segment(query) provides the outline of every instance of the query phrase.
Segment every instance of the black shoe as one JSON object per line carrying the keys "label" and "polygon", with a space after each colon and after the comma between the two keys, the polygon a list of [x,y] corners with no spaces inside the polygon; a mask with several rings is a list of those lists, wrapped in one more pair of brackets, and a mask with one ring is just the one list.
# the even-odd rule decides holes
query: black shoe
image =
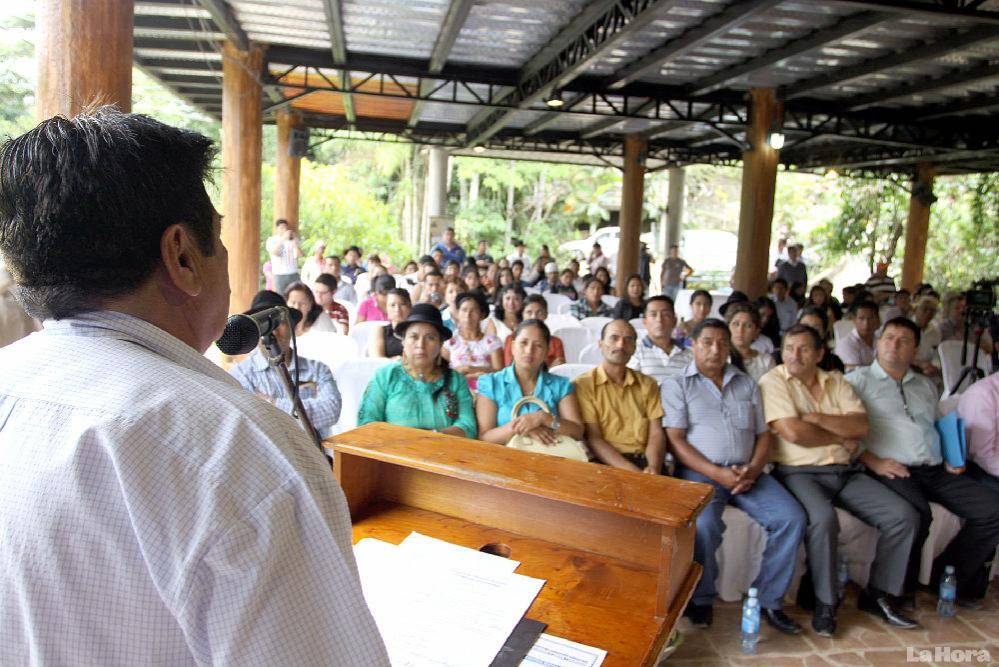
{"label": "black shoe", "polygon": [[920,626],[917,622],[901,614],[892,601],[889,595],[879,592],[870,592],[865,590],[858,596],[858,608],[869,613],[879,616],[890,625],[904,629],[913,629]]}
{"label": "black shoe", "polygon": [[815,607],[811,623],[813,630],[821,636],[830,638],[834,636],[837,628],[836,614],[834,606],[824,604],[816,600]]}
{"label": "black shoe", "polygon": [[707,628],[711,626],[713,619],[713,605],[699,605],[692,603],[687,605],[683,615],[688,618],[693,626],[701,628]]}
{"label": "black shoe", "polygon": [[767,622],[771,626],[785,634],[792,635],[798,635],[802,630],[801,625],[791,618],[781,609],[774,609],[762,608],[762,616]]}
{"label": "black shoe", "polygon": [[896,607],[901,610],[907,612],[915,612],[917,608],[916,594],[914,593],[906,593],[900,596],[895,597],[894,600]]}

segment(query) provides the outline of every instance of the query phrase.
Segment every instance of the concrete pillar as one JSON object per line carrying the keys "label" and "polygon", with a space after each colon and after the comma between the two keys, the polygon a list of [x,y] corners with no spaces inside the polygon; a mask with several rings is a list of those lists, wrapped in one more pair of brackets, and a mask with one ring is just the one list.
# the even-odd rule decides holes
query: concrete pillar
{"label": "concrete pillar", "polygon": [[617,257],[615,282],[618,296],[626,297],[626,279],[628,275],[637,272],[640,248],[640,239],[643,216],[645,164],[647,148],[647,139],[640,134],[632,133],[625,136],[624,155],[624,168],[620,217],[620,240]]}
{"label": "concrete pillar", "polygon": [[38,76],[36,107],[36,117],[41,120],[60,114],[71,117],[91,103],[112,104],[126,112],[131,110],[134,0],[36,0],[36,60]]}
{"label": "concrete pillar", "polygon": [[670,246],[681,242],[683,210],[685,194],[685,170],[681,167],[674,167],[669,169],[668,176],[668,187],[667,222],[663,247],[663,257],[667,256]]}
{"label": "concrete pillar", "polygon": [[751,99],[750,122],[747,138],[750,147],[743,155],[743,170],[737,259],[734,277],[734,288],[744,292],[752,299],[765,294],[767,290],[769,263],[769,250],[773,212],[776,176],[779,153],[768,144],[768,135],[772,127],[777,125],[782,113],[782,107],[777,101],[773,89],[752,89],[750,93]]}
{"label": "concrete pillar", "polygon": [[277,145],[274,204],[274,218],[287,220],[291,229],[298,230],[299,224],[300,180],[301,157],[290,155],[289,148],[292,131],[303,127],[301,116],[298,112],[285,109],[277,113]]}
{"label": "concrete pillar", "polygon": [[248,52],[242,52],[228,42],[223,45],[222,194],[222,239],[229,253],[230,313],[245,311],[258,289],[260,273],[260,227],[262,134],[261,115],[261,89],[258,81],[262,60],[262,50],[254,45]]}
{"label": "concrete pillar", "polygon": [[449,155],[446,149],[438,147],[430,147],[428,151],[425,214],[424,234],[421,240],[421,248],[426,250],[433,241],[440,238],[445,228],[450,225],[451,220],[447,215],[447,201],[448,169]]}
{"label": "concrete pillar", "polygon": [[918,165],[911,196],[905,233],[905,244],[901,282],[900,286],[912,292],[918,283],[922,281],[931,205],[933,200],[933,184],[936,171],[931,164],[923,163]]}

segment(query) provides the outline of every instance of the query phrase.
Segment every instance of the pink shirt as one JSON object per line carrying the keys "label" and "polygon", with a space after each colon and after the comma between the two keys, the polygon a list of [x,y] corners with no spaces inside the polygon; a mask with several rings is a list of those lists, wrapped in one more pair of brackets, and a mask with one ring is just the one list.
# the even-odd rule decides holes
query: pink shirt
{"label": "pink shirt", "polygon": [[382,311],[377,305],[374,294],[367,298],[359,305],[357,313],[359,317],[363,317],[364,321],[389,321],[387,314]]}
{"label": "pink shirt", "polygon": [[982,468],[992,475],[999,477],[999,372],[974,383],[961,395],[958,406],[959,415],[964,421],[968,437],[968,449],[970,458]]}

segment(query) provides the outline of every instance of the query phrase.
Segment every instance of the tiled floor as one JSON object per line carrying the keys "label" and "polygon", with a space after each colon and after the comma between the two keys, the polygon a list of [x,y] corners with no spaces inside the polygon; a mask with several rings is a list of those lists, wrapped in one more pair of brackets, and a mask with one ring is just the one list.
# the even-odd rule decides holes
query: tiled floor
{"label": "tiled floor", "polygon": [[[901,630],[890,627],[874,616],[856,609],[856,591],[852,591],[838,614],[839,628],[835,639],[821,638],[811,630],[809,613],[791,606],[786,610],[806,628],[800,636],[789,636],[781,634],[764,623],[757,654],[748,657],[740,652],[739,639],[740,604],[719,602],[715,607],[713,626],[707,630],[694,628],[683,618],[678,626],[684,642],[662,665],[706,666],[765,665],[769,667],[887,666],[900,665],[999,664],[999,582],[993,582],[984,608],[976,612],[959,609],[956,617],[948,619],[937,616],[935,596],[919,593],[916,617],[922,627],[914,630]],[[951,652],[952,659],[962,657],[963,661],[920,661],[920,657],[933,656],[946,657],[945,648],[968,650],[987,650],[991,659],[979,663],[982,653],[963,657]]]}

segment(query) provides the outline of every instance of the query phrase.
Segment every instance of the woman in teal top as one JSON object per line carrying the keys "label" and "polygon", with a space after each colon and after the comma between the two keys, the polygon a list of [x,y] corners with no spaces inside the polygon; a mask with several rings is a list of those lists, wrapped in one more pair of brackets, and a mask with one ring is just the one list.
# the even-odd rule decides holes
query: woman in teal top
{"label": "woman in teal top", "polygon": [[451,332],[443,325],[440,311],[430,304],[416,304],[407,319],[396,326],[396,331],[402,338],[403,353],[401,361],[390,364],[379,369],[368,385],[363,396],[358,416],[358,425],[374,422],[385,422],[474,439],[478,433],[471,395],[464,377],[459,373],[452,371],[440,355],[443,342],[451,337]]}
{"label": "woman in teal top", "polygon": [[[547,443],[555,442],[556,435],[566,435],[577,440],[582,439],[584,432],[580,410],[570,381],[566,378],[548,373],[545,363],[551,336],[547,326],[541,320],[526,320],[517,327],[513,335],[512,354],[514,363],[500,371],[479,377],[475,410],[481,440],[506,445],[513,435],[529,435]],[[514,404],[526,395],[533,395],[549,407],[551,414],[545,413],[532,403],[524,406],[517,417],[510,415]]]}

